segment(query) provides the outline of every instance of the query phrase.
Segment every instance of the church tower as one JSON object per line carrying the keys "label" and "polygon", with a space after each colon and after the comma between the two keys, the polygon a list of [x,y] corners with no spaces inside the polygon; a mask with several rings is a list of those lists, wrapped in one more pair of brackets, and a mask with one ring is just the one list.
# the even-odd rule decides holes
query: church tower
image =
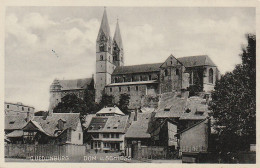
{"label": "church tower", "polygon": [[124,66],[124,55],[123,46],[120,30],[118,21],[117,19],[117,23],[115,32],[113,40],[113,63],[117,66]]}
{"label": "church tower", "polygon": [[106,85],[111,83],[111,75],[116,67],[113,63],[112,50],[112,39],[110,35],[110,29],[107,16],[106,9],[104,9],[103,17],[97,38],[96,43],[96,78],[95,87],[96,91],[95,98],[96,102],[100,102],[102,95],[104,89]]}

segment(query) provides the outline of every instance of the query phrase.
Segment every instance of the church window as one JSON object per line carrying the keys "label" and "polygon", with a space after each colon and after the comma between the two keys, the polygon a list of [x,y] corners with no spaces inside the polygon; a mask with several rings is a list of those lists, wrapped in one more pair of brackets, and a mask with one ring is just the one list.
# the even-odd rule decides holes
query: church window
{"label": "church window", "polygon": [[128,91],[130,91],[130,87],[128,87]]}
{"label": "church window", "polygon": [[134,81],[134,77],[132,75],[131,79],[132,83]]}
{"label": "church window", "polygon": [[213,69],[211,67],[209,70],[209,83],[213,83]]}
{"label": "church window", "polygon": [[103,55],[100,55],[100,59],[102,62],[103,58]]}
{"label": "church window", "polygon": [[149,76],[149,80],[152,80],[152,76],[150,74]]}
{"label": "church window", "polygon": [[100,52],[104,52],[105,50],[105,44],[101,43],[99,46],[99,48]]}
{"label": "church window", "polygon": [[110,92],[112,92],[112,88],[110,88]]}
{"label": "church window", "polygon": [[136,86],[136,91],[138,91],[138,86]]}
{"label": "church window", "polygon": [[115,83],[119,82],[118,81],[118,78],[115,78]]}
{"label": "church window", "polygon": [[81,138],[81,133],[79,133],[79,141]]}
{"label": "church window", "polygon": [[121,92],[121,87],[119,87],[119,92]]}
{"label": "church window", "polygon": [[124,76],[123,78],[123,82],[126,82],[126,78]]}
{"label": "church window", "polygon": [[176,69],[176,75],[180,76],[178,75],[180,75],[179,69]]}
{"label": "church window", "polygon": [[141,75],[140,77],[140,81],[143,81],[143,77]]}

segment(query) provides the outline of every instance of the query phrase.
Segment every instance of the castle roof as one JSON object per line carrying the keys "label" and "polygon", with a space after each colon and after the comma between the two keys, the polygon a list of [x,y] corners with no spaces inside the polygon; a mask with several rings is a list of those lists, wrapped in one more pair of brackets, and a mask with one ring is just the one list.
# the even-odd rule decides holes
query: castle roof
{"label": "castle roof", "polygon": [[120,66],[116,67],[116,68],[113,73],[113,75],[126,74],[136,73],[149,72],[155,72],[160,70],[160,67],[162,63],[156,63],[152,64],[142,64],[138,65],[124,66]]}
{"label": "castle roof", "polygon": [[103,32],[108,39],[110,38],[110,29],[107,16],[106,9],[104,9],[104,11],[101,24],[99,31],[97,40],[99,40],[100,35],[101,35]]}
{"label": "castle roof", "polygon": [[58,80],[59,83],[61,87],[61,90],[71,90],[82,89],[86,89],[89,84],[91,83],[92,79],[93,78],[85,78],[83,79],[67,80]]}
{"label": "castle roof", "polygon": [[113,41],[116,42],[116,43],[118,46],[120,50],[121,48],[122,50],[123,46],[121,35],[118,20],[117,23],[116,28],[114,36]]}
{"label": "castle roof", "polygon": [[[113,75],[128,74],[136,73],[155,72],[160,71],[160,66],[164,63],[156,63],[152,64],[145,64],[126,66],[119,66],[114,70]],[[209,56],[205,55],[200,55],[198,56],[190,56],[178,58],[176,59],[179,61],[186,67],[206,66],[216,66],[210,58]]]}
{"label": "castle roof", "polygon": [[202,66],[216,66],[210,58],[209,56],[205,55],[201,55],[197,56],[190,56],[178,58],[179,61],[182,62],[185,67],[189,67]]}

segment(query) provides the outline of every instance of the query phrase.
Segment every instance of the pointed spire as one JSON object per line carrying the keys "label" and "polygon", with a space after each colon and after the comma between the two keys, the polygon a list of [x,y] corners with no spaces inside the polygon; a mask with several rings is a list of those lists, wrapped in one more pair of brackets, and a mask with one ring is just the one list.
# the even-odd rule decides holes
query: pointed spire
{"label": "pointed spire", "polygon": [[114,36],[113,41],[117,43],[117,44],[120,49],[123,48],[123,45],[120,31],[118,19],[117,17],[117,23],[115,32]]}
{"label": "pointed spire", "polygon": [[98,39],[99,37],[103,31],[103,33],[104,33],[106,37],[110,37],[110,29],[109,25],[106,11],[106,7],[104,7],[104,11],[101,24],[98,35]]}

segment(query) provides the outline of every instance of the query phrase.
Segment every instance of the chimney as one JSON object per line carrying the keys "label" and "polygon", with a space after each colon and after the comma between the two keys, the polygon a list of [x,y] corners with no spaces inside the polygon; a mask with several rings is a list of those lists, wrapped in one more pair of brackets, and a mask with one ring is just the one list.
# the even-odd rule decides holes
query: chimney
{"label": "chimney", "polygon": [[30,115],[28,111],[26,114],[26,121],[27,123],[30,119]]}

